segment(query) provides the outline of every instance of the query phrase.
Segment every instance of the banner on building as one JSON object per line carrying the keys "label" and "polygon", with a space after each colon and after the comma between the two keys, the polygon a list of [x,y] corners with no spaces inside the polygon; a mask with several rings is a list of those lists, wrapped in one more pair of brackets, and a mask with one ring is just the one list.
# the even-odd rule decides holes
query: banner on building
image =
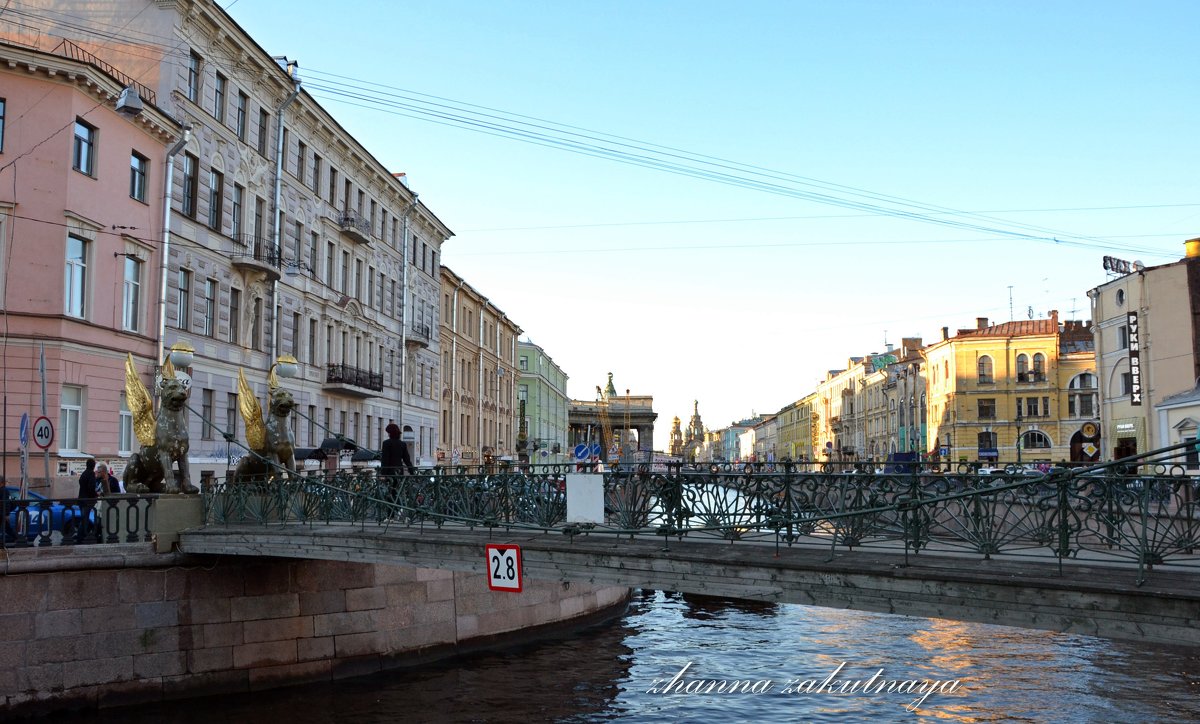
{"label": "banner on building", "polygon": [[1130,402],[1132,406],[1142,406],[1142,390],[1140,364],[1140,332],[1137,311],[1132,311],[1127,314],[1128,336],[1128,349],[1130,372]]}

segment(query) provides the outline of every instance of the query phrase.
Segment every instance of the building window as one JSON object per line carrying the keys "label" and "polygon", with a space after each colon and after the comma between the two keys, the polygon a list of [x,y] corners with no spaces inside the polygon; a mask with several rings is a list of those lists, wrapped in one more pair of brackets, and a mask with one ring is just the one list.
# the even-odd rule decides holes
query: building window
{"label": "building window", "polygon": [[237,98],[235,125],[236,134],[239,140],[243,142],[246,141],[248,104],[248,96],[243,92],[239,92]]}
{"label": "building window", "polygon": [[231,234],[235,240],[243,244],[245,239],[242,239],[243,229],[243,210],[244,204],[245,188],[239,184],[235,184],[232,197],[231,230]]}
{"label": "building window", "polygon": [[1122,289],[1118,289],[1115,294],[1116,302],[1117,306],[1123,306],[1126,300],[1126,292]]}
{"label": "building window", "polygon": [[3,152],[4,128],[6,105],[6,100],[0,97],[0,152]]}
{"label": "building window", "polygon": [[195,51],[191,51],[189,55],[187,91],[187,98],[194,103],[198,103],[200,97],[201,81],[201,69],[202,59]]}
{"label": "building window", "polygon": [[250,345],[253,349],[260,350],[262,347],[264,306],[262,297],[255,297],[253,300],[250,335]]}
{"label": "building window", "polygon": [[318,260],[320,236],[319,232],[313,231],[310,236],[310,241],[308,253],[308,259],[309,271],[315,275],[318,263]]}
{"label": "building window", "polygon": [[519,369],[524,371],[528,370],[528,356],[519,356]]}
{"label": "building window", "polygon": [[297,151],[296,175],[299,182],[306,185],[307,145],[303,142],[298,140]]}
{"label": "building window", "polygon": [[[996,419],[996,400],[990,397],[978,401],[979,409],[979,420],[992,420]],[[904,411],[904,406],[900,406],[901,418]],[[902,419],[900,425],[905,424]]]}
{"label": "building window", "polygon": [[239,344],[240,333],[241,293],[240,289],[230,288],[230,298],[229,341],[234,344]]}
{"label": "building window", "polygon": [[62,385],[60,404],[59,443],[60,451],[78,451],[81,447],[82,420],[84,411],[84,388],[73,385]]}
{"label": "building window", "polygon": [[218,281],[214,279],[207,279],[205,282],[204,295],[204,309],[203,313],[201,334],[208,337],[213,337],[215,333],[216,319],[217,296],[219,290]]}
{"label": "building window", "polygon": [[254,228],[253,233],[255,240],[255,252],[260,251],[260,246],[268,239],[265,218],[265,200],[261,197],[255,197],[254,222]]}
{"label": "building window", "polygon": [[1051,446],[1051,441],[1045,433],[1037,430],[1032,430],[1027,432],[1022,436],[1021,443],[1022,448],[1027,449],[1049,449]]}
{"label": "building window", "polygon": [[978,433],[977,438],[979,450],[995,450],[997,447],[997,433],[988,431]]}
{"label": "building window", "polygon": [[224,123],[225,119],[225,106],[226,100],[227,78],[218,72],[215,77],[215,88],[213,114],[215,118],[218,122]]}
{"label": "building window", "polygon": [[223,174],[215,170],[210,170],[209,189],[209,198],[208,227],[214,230],[220,231],[223,208]]}
{"label": "building window", "polygon": [[1127,349],[1129,346],[1129,329],[1127,325],[1120,325],[1117,330],[1117,349]]}
{"label": "building window", "polygon": [[183,173],[183,188],[182,211],[184,215],[194,219],[197,213],[198,199],[198,173],[199,165],[198,158],[187,152],[184,156]]}
{"label": "building window", "polygon": [[336,191],[338,183],[338,173],[336,169],[331,166],[329,175],[328,194],[328,201],[331,206],[336,206]]}
{"label": "building window", "polygon": [[1045,365],[1045,355],[1041,353],[1036,353],[1033,358],[1033,370],[1032,368],[1033,381],[1038,382],[1042,382],[1046,380]]}
{"label": "building window", "polygon": [[77,118],[75,125],[73,148],[73,168],[78,171],[93,177],[95,170],[95,164],[96,128]]}
{"label": "building window", "polygon": [[134,151],[131,155],[130,180],[130,194],[131,198],[144,203],[146,202],[146,194],[149,159]]}
{"label": "building window", "polygon": [[267,152],[268,133],[269,113],[264,109],[260,108],[258,119],[258,152],[265,156]]}
{"label": "building window", "polygon": [[301,340],[301,315],[298,313],[293,313],[292,318],[293,323],[292,326],[293,333],[292,348],[292,355],[297,358],[300,358]]}
{"label": "building window", "polygon": [[133,417],[127,403],[126,395],[123,391],[120,395],[120,403],[118,423],[118,454],[123,456],[131,454],[133,449]]}
{"label": "building window", "polygon": [[307,351],[306,362],[313,364],[317,364],[317,353],[316,349],[318,333],[318,324],[316,319],[309,319],[309,325],[307,343]]}
{"label": "building window", "polygon": [[89,251],[89,241],[74,235],[69,235],[67,241],[65,265],[64,294],[64,313],[79,318],[84,318],[87,312],[86,297],[88,290],[87,262]]}
{"label": "building window", "polygon": [[350,256],[348,251],[342,251],[341,286],[338,291],[344,294],[349,294]]}
{"label": "building window", "polygon": [[[1028,418],[1033,418],[1041,416],[1039,405],[1039,398],[1035,397],[1030,397],[1024,399],[1024,416]],[[1018,415],[1021,412],[1019,403],[1018,405]]]}
{"label": "building window", "polygon": [[324,282],[328,285],[332,286],[335,271],[334,267],[335,261],[335,244],[330,241],[327,245],[324,269]]}
{"label": "building window", "polygon": [[1125,372],[1121,374],[1121,395],[1128,395],[1132,394],[1132,372]]}
{"label": "building window", "polygon": [[1029,372],[1029,357],[1025,354],[1019,354],[1016,359],[1017,378],[1019,382],[1027,382],[1032,381]]}
{"label": "building window", "polygon": [[312,175],[310,179],[310,187],[314,193],[319,192],[320,183],[321,181],[323,160],[321,156],[317,154],[314,154]]}
{"label": "building window", "polygon": [[1097,381],[1095,375],[1088,373],[1082,373],[1071,380],[1068,386],[1068,417],[1090,419],[1096,416]]}
{"label": "building window", "polygon": [[977,364],[978,371],[977,383],[990,384],[994,382],[993,371],[993,362],[990,356],[985,355],[980,357]]}
{"label": "building window", "polygon": [[192,273],[190,270],[180,269],[178,273],[177,282],[177,328],[187,331],[190,327],[191,299],[191,285]]}
{"label": "building window", "polygon": [[202,392],[202,407],[201,411],[202,425],[201,440],[213,440],[213,416],[214,394],[213,389],[204,389]]}
{"label": "building window", "polygon": [[142,274],[143,263],[138,259],[125,257],[124,264],[123,294],[122,315],[123,329],[129,331],[140,331],[140,314]]}
{"label": "building window", "polygon": [[226,422],[226,432],[236,439],[237,431],[238,409],[238,395],[235,393],[227,393]]}

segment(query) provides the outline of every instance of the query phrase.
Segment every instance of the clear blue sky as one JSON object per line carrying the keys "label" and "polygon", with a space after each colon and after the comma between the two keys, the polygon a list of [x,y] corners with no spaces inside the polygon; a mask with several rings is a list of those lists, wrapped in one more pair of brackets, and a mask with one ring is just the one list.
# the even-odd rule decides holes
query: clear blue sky
{"label": "clear blue sky", "polygon": [[[1200,8],[1198,2],[744,2],[617,0],[605,2],[291,2],[240,0],[222,4],[268,52],[298,59],[306,86],[385,166],[407,173],[423,201],[457,234],[443,248],[443,261],[498,305],[569,374],[571,396],[590,400],[611,370],[618,390],[655,396],[657,448],[664,448],[672,416],[688,419],[695,398],[710,429],[779,408],[810,392],[825,372],[907,335],[935,339],[941,327],[971,326],[979,315],[1006,322],[1012,316],[1089,317],[1086,290],[1105,282],[1104,254],[1156,265],[1182,257],[1184,239],[1200,236],[1200,62],[1194,48]],[[460,108],[466,104],[523,116],[560,138],[564,132],[608,134],[607,144],[649,161],[735,176],[730,184],[526,143],[434,122],[425,111],[379,110],[380,97],[402,93]],[[958,228],[877,212],[888,205],[863,191],[942,208],[925,219],[960,219],[974,228]],[[780,194],[744,186],[746,179],[773,182]],[[831,196],[838,205],[799,196],[808,190]],[[515,128],[513,116],[493,114],[502,127]]]}

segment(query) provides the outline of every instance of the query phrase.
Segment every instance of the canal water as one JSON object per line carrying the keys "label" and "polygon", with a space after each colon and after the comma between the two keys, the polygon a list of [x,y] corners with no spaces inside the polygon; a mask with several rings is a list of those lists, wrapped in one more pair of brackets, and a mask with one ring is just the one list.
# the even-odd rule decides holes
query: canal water
{"label": "canal water", "polygon": [[672,593],[637,591],[626,617],[570,636],[434,665],[334,683],[96,713],[57,719],[102,724],[257,722],[387,724],[410,722],[823,722],[1200,722],[1200,651],[1003,627],[798,606],[698,598]]}

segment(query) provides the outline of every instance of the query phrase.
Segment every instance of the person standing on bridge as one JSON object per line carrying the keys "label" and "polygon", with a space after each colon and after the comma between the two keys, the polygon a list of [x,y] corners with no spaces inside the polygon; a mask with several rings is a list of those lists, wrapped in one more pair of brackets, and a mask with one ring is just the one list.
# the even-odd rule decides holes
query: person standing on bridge
{"label": "person standing on bridge", "polygon": [[385,429],[389,438],[382,443],[380,454],[381,461],[380,474],[391,478],[406,471],[410,475],[414,475],[416,470],[406,444],[400,439],[401,433],[400,428],[393,422],[388,424]]}

